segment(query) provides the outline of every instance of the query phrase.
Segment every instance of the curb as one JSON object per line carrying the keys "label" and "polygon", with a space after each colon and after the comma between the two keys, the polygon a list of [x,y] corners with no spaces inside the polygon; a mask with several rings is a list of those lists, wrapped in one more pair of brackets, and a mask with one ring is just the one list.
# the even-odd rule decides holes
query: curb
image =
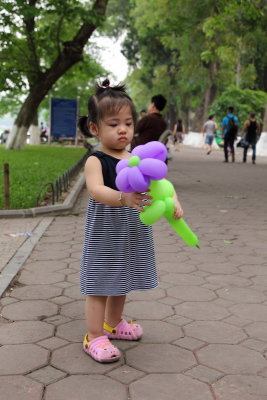
{"label": "curb", "polygon": [[6,265],[2,271],[0,275],[0,298],[6,290],[25,262],[31,253],[34,247],[54,219],[54,217],[44,217],[40,222],[33,232],[35,235],[29,238],[25,241]]}
{"label": "curb", "polygon": [[66,198],[62,204],[58,204],[40,207],[30,208],[26,209],[10,210],[0,210],[0,219],[3,218],[36,217],[45,214],[55,215],[62,214],[66,212],[71,210],[74,206],[78,196],[83,188],[85,184],[85,178],[83,173],[82,173]]}

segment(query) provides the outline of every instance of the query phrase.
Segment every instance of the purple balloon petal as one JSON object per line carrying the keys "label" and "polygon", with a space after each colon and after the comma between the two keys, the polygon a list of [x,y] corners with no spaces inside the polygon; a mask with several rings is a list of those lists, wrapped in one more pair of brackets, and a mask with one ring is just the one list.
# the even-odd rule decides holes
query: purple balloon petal
{"label": "purple balloon petal", "polygon": [[167,150],[166,146],[162,143],[158,141],[152,141],[142,145],[138,146],[133,150],[132,155],[138,155],[141,159],[150,158],[154,158],[163,161],[165,161],[167,157]]}
{"label": "purple balloon petal", "polygon": [[166,174],[167,176],[168,169],[167,165],[164,162],[157,159],[148,158],[141,161],[138,167],[142,173],[151,179],[155,180],[159,180],[165,178]]}
{"label": "purple balloon petal", "polygon": [[139,145],[137,146],[132,150],[131,155],[132,156],[136,156],[136,155],[140,157],[141,158],[140,154],[142,153],[142,148],[145,146],[143,145]]}
{"label": "purple balloon petal", "polygon": [[127,167],[129,167],[128,161],[130,160],[128,159],[123,159],[119,161],[116,166],[116,172],[117,174],[123,169]]}
{"label": "purple balloon petal", "polygon": [[130,184],[134,190],[134,191],[141,192],[145,191],[148,189],[150,182],[150,180],[146,177],[144,177],[142,173],[139,169],[138,167],[132,167],[129,172],[128,178]]}
{"label": "purple balloon petal", "polygon": [[129,167],[125,167],[127,168],[122,169],[117,176],[115,182],[116,185],[119,190],[125,193],[129,193],[134,191],[131,185],[130,185],[128,177],[129,177],[129,171],[132,169]]}

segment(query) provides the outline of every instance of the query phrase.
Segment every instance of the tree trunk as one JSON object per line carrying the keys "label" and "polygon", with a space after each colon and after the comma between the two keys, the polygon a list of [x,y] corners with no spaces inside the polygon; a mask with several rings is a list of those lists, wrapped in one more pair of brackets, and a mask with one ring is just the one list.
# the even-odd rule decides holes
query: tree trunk
{"label": "tree trunk", "polygon": [[203,94],[199,105],[196,111],[195,116],[193,120],[192,126],[192,130],[195,132],[201,132],[202,129],[204,124],[208,117],[209,108],[211,104],[212,104],[216,97],[217,91],[217,87],[214,81],[214,78],[216,73],[217,67],[216,63],[210,63],[209,65],[209,69],[208,86],[204,93]]}
{"label": "tree trunk", "polygon": [[[40,73],[36,81],[31,86],[29,94],[22,106],[15,121],[11,132],[6,143],[6,149],[23,149],[26,141],[28,130],[34,119],[34,116],[37,114],[39,105],[58,79],[74,65],[79,61],[81,61],[84,47],[91,36],[100,23],[101,17],[104,18],[108,1],[109,0],[96,0],[92,8],[92,15],[97,14],[100,18],[98,22],[84,23],[78,31],[72,41],[66,42],[64,44],[64,49],[61,51],[51,67],[47,69],[44,73]],[[95,17],[94,21],[98,21]]]}
{"label": "tree trunk", "polygon": [[35,115],[29,130],[30,134],[30,145],[40,145],[41,143],[40,136],[41,132],[40,128],[38,124],[38,115],[36,112],[36,115]]}

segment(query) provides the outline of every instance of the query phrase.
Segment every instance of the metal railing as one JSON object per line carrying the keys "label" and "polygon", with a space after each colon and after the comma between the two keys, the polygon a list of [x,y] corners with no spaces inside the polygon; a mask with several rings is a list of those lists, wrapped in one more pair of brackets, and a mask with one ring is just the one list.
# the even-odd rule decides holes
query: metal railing
{"label": "metal railing", "polygon": [[48,194],[48,188],[50,188],[51,194],[51,200],[53,204],[58,201],[64,191],[66,193],[70,185],[71,181],[78,173],[82,168],[91,152],[89,149],[80,160],[61,175],[53,182],[48,182],[43,184],[40,188],[37,195],[37,199],[36,203],[38,208],[42,195]]}

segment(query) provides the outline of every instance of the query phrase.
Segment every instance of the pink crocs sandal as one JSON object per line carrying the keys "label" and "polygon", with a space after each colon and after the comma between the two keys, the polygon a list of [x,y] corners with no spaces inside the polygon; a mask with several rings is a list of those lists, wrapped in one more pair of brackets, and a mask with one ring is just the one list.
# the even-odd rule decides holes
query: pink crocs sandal
{"label": "pink crocs sandal", "polygon": [[120,359],[121,354],[120,353],[119,349],[116,347],[109,341],[107,336],[101,336],[94,339],[89,342],[88,337],[86,333],[83,343],[83,347],[84,351],[88,354],[95,360],[99,362],[104,363],[114,362]]}
{"label": "pink crocs sandal", "polygon": [[111,339],[115,339],[132,340],[136,340],[140,339],[143,334],[143,330],[141,326],[138,324],[136,324],[132,321],[128,322],[123,319],[122,319],[116,327],[114,328],[109,325],[105,322],[104,323],[104,332],[110,340]]}

